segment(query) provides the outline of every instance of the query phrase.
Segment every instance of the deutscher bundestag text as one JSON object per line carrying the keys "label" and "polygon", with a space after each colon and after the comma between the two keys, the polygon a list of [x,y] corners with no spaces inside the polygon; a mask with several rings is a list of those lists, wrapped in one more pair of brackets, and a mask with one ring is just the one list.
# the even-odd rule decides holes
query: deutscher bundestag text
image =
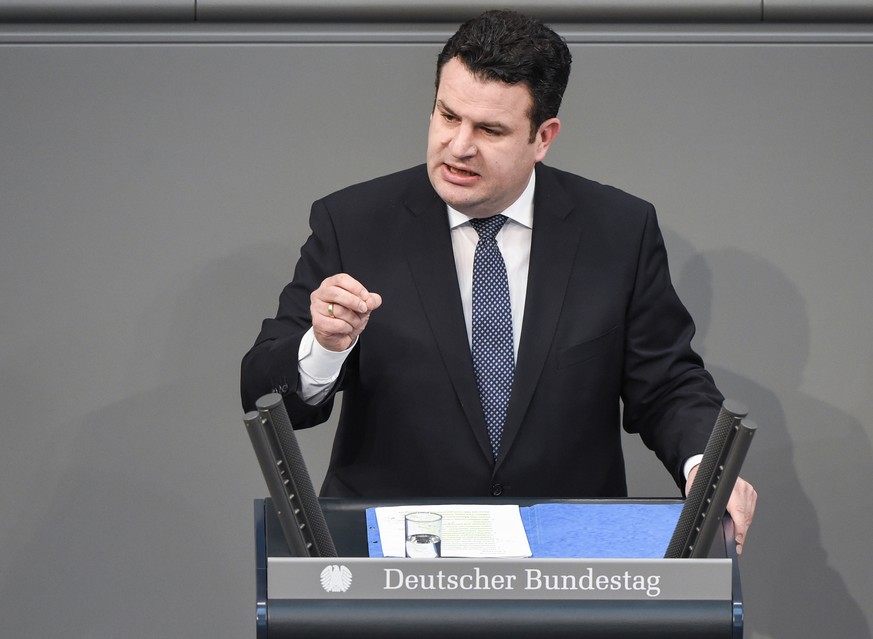
{"label": "deutscher bundestag text", "polygon": [[597,574],[591,566],[578,574],[551,574],[537,568],[525,568],[522,575],[512,574],[485,574],[478,566],[469,572],[446,574],[441,570],[431,574],[410,574],[399,568],[384,568],[385,581],[384,590],[485,591],[515,590],[519,589],[527,591],[639,591],[654,599],[661,594],[660,575],[645,575],[633,574],[628,571],[616,574]]}

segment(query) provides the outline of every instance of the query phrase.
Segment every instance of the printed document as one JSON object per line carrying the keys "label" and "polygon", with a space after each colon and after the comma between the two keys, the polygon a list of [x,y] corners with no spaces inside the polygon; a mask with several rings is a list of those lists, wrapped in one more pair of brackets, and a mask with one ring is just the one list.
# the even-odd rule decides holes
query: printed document
{"label": "printed document", "polygon": [[410,505],[409,506],[377,507],[375,513],[384,557],[405,557],[404,518],[408,512],[434,512],[442,515],[442,557],[476,558],[531,557],[531,552],[518,505]]}

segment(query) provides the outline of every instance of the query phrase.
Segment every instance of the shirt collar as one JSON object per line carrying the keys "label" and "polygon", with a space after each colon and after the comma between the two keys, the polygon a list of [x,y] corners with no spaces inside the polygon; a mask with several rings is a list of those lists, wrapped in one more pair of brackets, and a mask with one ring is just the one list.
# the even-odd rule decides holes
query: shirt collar
{"label": "shirt collar", "polygon": [[[533,222],[533,202],[535,189],[536,171],[532,171],[528,185],[518,199],[502,212],[506,217],[532,230]],[[451,230],[468,222],[472,218],[447,205],[450,226]]]}

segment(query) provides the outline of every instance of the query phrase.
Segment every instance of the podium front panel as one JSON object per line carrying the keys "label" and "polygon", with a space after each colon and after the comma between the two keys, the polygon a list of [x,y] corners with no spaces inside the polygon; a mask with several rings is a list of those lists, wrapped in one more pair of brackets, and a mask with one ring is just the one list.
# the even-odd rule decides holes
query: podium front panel
{"label": "podium front panel", "polygon": [[322,504],[340,556],[335,558],[291,558],[270,500],[255,501],[258,639],[372,637],[466,638],[595,637],[611,638],[662,637],[674,639],[741,638],[743,609],[736,558],[731,544],[721,538],[713,546],[712,559],[652,560],[437,559],[423,560],[367,558],[365,510],[384,503],[325,499]]}

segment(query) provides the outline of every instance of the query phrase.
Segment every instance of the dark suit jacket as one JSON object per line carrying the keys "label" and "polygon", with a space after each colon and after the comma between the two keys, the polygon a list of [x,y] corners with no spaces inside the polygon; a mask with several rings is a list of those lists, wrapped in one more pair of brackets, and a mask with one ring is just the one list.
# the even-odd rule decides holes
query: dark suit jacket
{"label": "dark suit jacket", "polygon": [[298,341],[310,326],[309,295],[327,275],[346,271],[384,298],[345,365],[339,384],[343,392],[342,411],[322,495],[388,498],[438,496],[614,497],[627,494],[619,425],[639,434],[681,485],[683,460],[704,450],[722,398],[690,344],[695,327],[671,285],[664,246],[653,207],[629,194],[538,164],[528,290],[511,401],[497,464],[492,458],[472,367],[445,206],[429,183],[424,165],[341,190],[313,204],[311,219],[312,234],[302,249],[293,280],[282,293],[277,318],[266,320],[253,348],[242,361],[242,398],[247,411],[263,393],[282,391],[294,428],[311,427],[328,419],[334,397],[315,408],[296,398]]}

